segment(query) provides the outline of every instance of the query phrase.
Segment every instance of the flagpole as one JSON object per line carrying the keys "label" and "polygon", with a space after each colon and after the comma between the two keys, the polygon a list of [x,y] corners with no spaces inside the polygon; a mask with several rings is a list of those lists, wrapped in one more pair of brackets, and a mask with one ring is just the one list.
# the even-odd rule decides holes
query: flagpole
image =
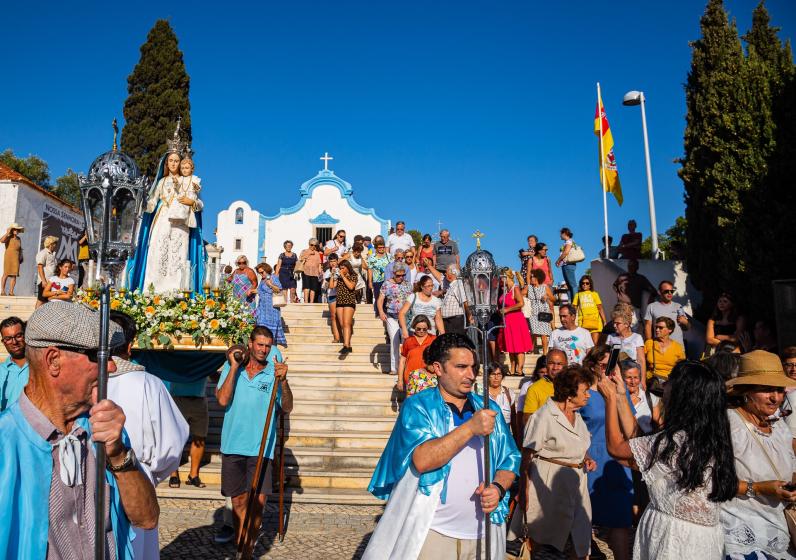
{"label": "flagpole", "polygon": [[597,82],[598,111],[599,127],[599,139],[600,167],[600,177],[602,190],[604,213],[604,238],[605,256],[606,260],[610,257],[609,252],[607,198],[607,192],[605,178],[605,156],[603,152],[603,113],[604,109],[601,100],[601,92],[599,82]]}

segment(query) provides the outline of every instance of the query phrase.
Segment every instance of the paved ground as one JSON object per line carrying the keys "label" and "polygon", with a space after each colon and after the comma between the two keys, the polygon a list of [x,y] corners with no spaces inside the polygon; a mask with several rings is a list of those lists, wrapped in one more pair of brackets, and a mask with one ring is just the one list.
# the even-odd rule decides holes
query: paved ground
{"label": "paved ground", "polygon": [[[347,506],[333,505],[285,504],[289,509],[289,522],[287,534],[283,542],[275,540],[278,513],[275,505],[267,504],[263,530],[255,552],[255,558],[303,560],[310,558],[322,558],[326,560],[350,560],[360,558],[369,537],[383,510],[382,506]],[[167,560],[234,559],[235,550],[233,545],[215,545],[212,541],[215,531],[221,524],[224,500],[213,500],[161,499],[160,535],[161,559]],[[607,558],[613,558],[602,540],[598,539],[599,547],[607,553]],[[545,560],[549,556],[539,553],[538,560]]]}

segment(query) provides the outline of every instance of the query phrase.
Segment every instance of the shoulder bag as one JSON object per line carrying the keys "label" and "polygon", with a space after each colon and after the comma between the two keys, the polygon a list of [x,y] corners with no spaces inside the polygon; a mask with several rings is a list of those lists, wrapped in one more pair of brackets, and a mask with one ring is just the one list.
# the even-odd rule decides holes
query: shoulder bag
{"label": "shoulder bag", "polygon": [[570,249],[566,256],[565,260],[567,264],[574,264],[585,260],[585,254],[582,248],[573,241]]}
{"label": "shoulder bag", "polygon": [[[792,504],[787,504],[784,510],[784,514],[792,546],[796,547],[796,505]],[[739,417],[762,451],[773,470],[779,480],[784,480],[780,474],[771,457],[755,432],[749,425],[737,409],[733,409]]]}
{"label": "shoulder bag", "polygon": [[[550,323],[553,319],[553,314],[548,311],[541,311],[537,313],[537,321],[545,323]],[[538,297],[535,290],[535,286],[529,286],[529,290],[533,290],[534,298],[537,302],[541,302]]]}
{"label": "shoulder bag", "polygon": [[300,274],[304,272],[304,268],[306,257],[303,256],[303,251],[297,260],[296,264],[293,270],[294,274]]}

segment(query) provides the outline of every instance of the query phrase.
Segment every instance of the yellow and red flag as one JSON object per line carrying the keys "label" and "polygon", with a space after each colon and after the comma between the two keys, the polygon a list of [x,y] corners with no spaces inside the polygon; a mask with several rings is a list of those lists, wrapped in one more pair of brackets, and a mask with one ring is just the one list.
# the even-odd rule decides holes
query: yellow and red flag
{"label": "yellow and red flag", "polygon": [[598,87],[598,98],[594,121],[594,132],[602,142],[599,148],[598,156],[600,159],[600,177],[604,190],[613,194],[620,206],[623,204],[623,197],[613,148],[614,144],[611,131],[602,101],[599,86]]}

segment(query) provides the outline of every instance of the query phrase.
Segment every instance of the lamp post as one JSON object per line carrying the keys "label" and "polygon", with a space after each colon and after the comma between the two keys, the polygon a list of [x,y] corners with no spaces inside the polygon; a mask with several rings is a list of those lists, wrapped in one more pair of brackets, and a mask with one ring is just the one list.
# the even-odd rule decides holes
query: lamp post
{"label": "lamp post", "polygon": [[[473,325],[469,326],[468,330],[472,329],[476,334],[475,339],[481,340],[483,353],[482,363],[483,373],[482,379],[483,395],[483,409],[489,409],[488,375],[489,349],[488,338],[491,332],[503,326],[499,325],[487,329],[487,325],[492,314],[497,310],[498,302],[498,292],[500,284],[501,274],[490,251],[481,250],[480,239],[484,236],[479,230],[472,235],[477,241],[476,251],[469,255],[463,268],[462,273],[468,305],[472,311],[478,326]],[[490,449],[490,435],[485,435],[484,440],[483,452],[484,470],[484,487],[490,486],[491,482]],[[484,515],[484,528],[485,556],[486,560],[490,560],[491,553],[490,516]]]}
{"label": "lamp post", "polygon": [[640,105],[641,109],[643,135],[644,141],[649,208],[651,229],[652,251],[653,259],[659,259],[659,253],[654,195],[649,148],[645,108],[646,100],[643,92],[639,91],[631,91],[626,93],[623,99],[623,105],[628,106]]}
{"label": "lamp post", "polygon": [[[119,273],[123,273],[127,260],[133,256],[141,217],[143,199],[149,183],[148,179],[142,176],[132,158],[117,150],[118,129],[115,118],[113,122],[114,138],[112,150],[97,157],[91,165],[88,176],[79,176],[82,205],[91,257],[97,262],[95,281],[100,295],[100,336],[97,356],[99,372],[98,376],[97,401],[107,399],[107,389],[109,350],[109,319],[111,286]],[[96,464],[95,517],[95,560],[105,560],[105,487],[106,459],[104,443],[95,443]]]}

